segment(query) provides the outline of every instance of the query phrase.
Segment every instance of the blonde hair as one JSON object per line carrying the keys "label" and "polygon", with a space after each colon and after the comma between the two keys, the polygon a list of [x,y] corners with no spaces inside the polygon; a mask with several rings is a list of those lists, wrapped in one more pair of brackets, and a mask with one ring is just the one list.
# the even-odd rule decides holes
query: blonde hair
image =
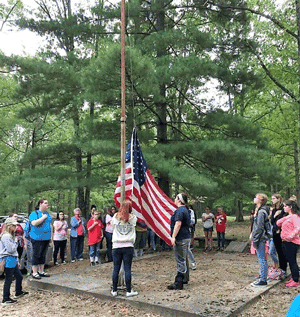
{"label": "blonde hair", "polygon": [[81,209],[79,208],[75,208],[74,210],[74,214],[77,212],[81,212]]}
{"label": "blonde hair", "polygon": [[2,235],[6,233],[10,234],[14,239],[15,237],[15,230],[11,230],[12,226],[16,227],[16,225],[10,224],[4,224],[3,231],[2,229],[1,238],[2,236]]}
{"label": "blonde hair", "polygon": [[261,206],[265,205],[267,202],[268,198],[266,194],[262,193],[258,193],[257,192],[256,197],[261,200]]}

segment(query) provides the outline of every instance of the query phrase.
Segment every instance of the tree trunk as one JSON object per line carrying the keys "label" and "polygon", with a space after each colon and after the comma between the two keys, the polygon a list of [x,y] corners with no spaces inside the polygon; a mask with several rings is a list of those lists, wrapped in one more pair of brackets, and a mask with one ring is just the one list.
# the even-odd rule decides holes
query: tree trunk
{"label": "tree trunk", "polygon": [[236,197],[235,203],[236,217],[235,221],[239,222],[243,222],[244,221],[243,214],[243,204],[242,200],[241,200],[237,198]]}
{"label": "tree trunk", "polygon": [[[163,144],[167,143],[167,108],[165,99],[166,95],[166,86],[164,82],[160,86],[160,96],[161,102],[156,103],[157,111],[158,115],[157,130],[157,142]],[[157,32],[163,32],[165,28],[165,13],[164,8],[165,0],[157,0],[157,4],[160,9],[158,10],[157,15]],[[158,171],[158,184],[165,194],[169,196],[170,194],[169,178],[167,173]],[[157,57],[158,59],[162,57],[166,54],[166,50],[164,46],[160,46],[157,52]]]}
{"label": "tree trunk", "polygon": [[295,193],[299,201],[300,197],[300,193],[299,172],[299,156],[298,146],[300,134],[300,4],[299,0],[296,0],[295,5],[296,3],[297,23],[297,39],[298,55],[297,59],[298,65],[298,113],[298,132],[299,130],[298,136],[298,140],[294,142],[293,146],[294,148],[294,155],[295,175],[295,185],[296,183]]}

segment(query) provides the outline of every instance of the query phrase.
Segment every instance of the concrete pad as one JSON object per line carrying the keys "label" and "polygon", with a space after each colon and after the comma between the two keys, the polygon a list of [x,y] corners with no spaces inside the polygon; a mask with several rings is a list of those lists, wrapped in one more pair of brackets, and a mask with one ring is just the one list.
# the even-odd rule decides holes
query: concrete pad
{"label": "concrete pad", "polygon": [[249,251],[249,242],[244,242],[232,241],[227,247],[224,251],[227,252],[233,252],[244,253]]}
{"label": "concrete pad", "polygon": [[[257,300],[271,288],[277,285],[281,281],[271,281],[267,286],[259,287],[252,287],[246,279],[245,287],[236,292],[234,281],[227,280],[225,287],[230,286],[233,295],[229,298],[214,300],[210,297],[209,291],[200,295],[185,291],[195,289],[195,283],[192,278],[189,284],[185,286],[185,290],[180,291],[169,291],[161,288],[161,296],[157,299],[151,301],[151,293],[140,292],[138,296],[126,298],[125,291],[119,291],[119,296],[113,298],[110,293],[111,285],[111,281],[112,263],[102,264],[104,274],[101,273],[101,278],[96,273],[96,269],[87,266],[83,268],[52,275],[48,278],[43,278],[40,280],[36,280],[29,278],[29,285],[34,288],[43,289],[70,294],[85,295],[93,296],[104,300],[119,301],[123,301],[144,311],[156,313],[166,316],[194,316],[217,317],[234,317],[246,307]],[[161,277],[156,270],[139,273],[133,269],[133,280],[138,280],[140,284],[146,284],[157,275],[164,280],[168,280],[170,275]],[[215,261],[219,260],[221,265],[228,265],[230,258],[230,254],[219,253],[215,255]],[[157,255],[151,255],[144,258],[155,258]],[[169,296],[174,292],[175,296]],[[203,281],[205,287],[207,287]]]}

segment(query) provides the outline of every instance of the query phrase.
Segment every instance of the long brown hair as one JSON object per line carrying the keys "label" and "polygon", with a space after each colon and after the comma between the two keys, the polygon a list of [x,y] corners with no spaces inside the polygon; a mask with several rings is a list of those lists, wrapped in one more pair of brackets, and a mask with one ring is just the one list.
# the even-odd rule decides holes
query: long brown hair
{"label": "long brown hair", "polygon": [[284,201],[284,204],[291,207],[293,215],[294,214],[298,214],[296,215],[300,216],[299,206],[297,204],[294,200],[288,200]]}
{"label": "long brown hair", "polygon": [[275,193],[271,195],[273,196],[271,197],[274,197],[278,199],[278,202],[275,204],[273,204],[273,208],[279,209],[282,204],[282,200],[283,200],[281,195],[276,193]]}
{"label": "long brown hair", "polygon": [[132,211],[132,204],[130,200],[126,200],[121,203],[119,210],[116,214],[116,218],[119,220],[123,220],[124,222],[128,222],[130,214]]}

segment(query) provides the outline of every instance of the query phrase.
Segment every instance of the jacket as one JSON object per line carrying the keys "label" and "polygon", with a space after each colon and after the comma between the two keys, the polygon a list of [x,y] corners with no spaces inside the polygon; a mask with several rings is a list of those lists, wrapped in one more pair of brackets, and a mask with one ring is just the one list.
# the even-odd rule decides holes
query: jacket
{"label": "jacket", "polygon": [[18,257],[17,249],[18,245],[18,244],[9,233],[5,233],[1,236],[0,245],[0,258],[4,258],[9,256],[14,257]]}
{"label": "jacket", "polygon": [[[77,238],[77,228],[79,225],[79,223],[75,217],[74,215],[71,219],[70,224],[71,228],[70,232],[70,236],[74,238]],[[86,227],[86,220],[83,218],[81,218],[84,234],[84,236],[85,236],[87,232]]]}
{"label": "jacket", "polygon": [[282,228],[281,233],[281,238],[284,242],[285,241],[291,242],[295,244],[300,245],[300,240],[299,236],[300,230],[300,218],[298,215],[294,214],[293,215],[285,217],[282,218],[277,221],[277,226],[281,227]]}
{"label": "jacket", "polygon": [[261,241],[264,242],[268,240],[268,239],[272,237],[272,230],[270,222],[268,216],[268,207],[264,206],[257,211],[257,212],[253,220],[252,237],[253,244],[256,249],[258,245]]}

